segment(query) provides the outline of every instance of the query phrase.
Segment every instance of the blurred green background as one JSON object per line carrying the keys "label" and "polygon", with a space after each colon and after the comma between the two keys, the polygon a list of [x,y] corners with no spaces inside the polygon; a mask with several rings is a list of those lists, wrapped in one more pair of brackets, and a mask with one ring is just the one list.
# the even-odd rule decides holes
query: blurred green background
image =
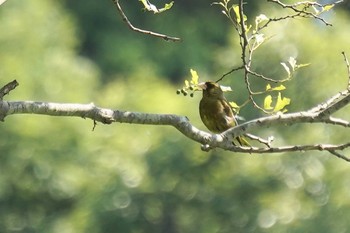
{"label": "blurred green background", "polygon": [[[122,124],[98,125],[94,131],[92,120],[31,115],[12,115],[0,124],[0,232],[23,232],[62,233],[81,232],[98,233],[121,232],[125,233],[158,232],[199,232],[204,233],[225,232],[348,232],[350,213],[350,171],[349,164],[325,152],[309,152],[256,155],[234,154],[217,149],[208,153],[200,151],[200,145],[186,138],[171,127]],[[73,1],[35,0],[28,1],[12,0],[0,5],[0,86],[16,78],[20,84],[5,100],[34,100],[60,102],[94,103],[101,107],[133,111],[187,115],[194,125],[205,130],[198,116],[199,93],[193,99],[174,94],[190,76],[190,68],[197,70],[202,80],[216,79],[240,62],[240,53],[235,33],[217,6],[210,6],[211,1],[177,0],[171,10],[159,15],[143,12],[139,1],[121,1],[126,13],[135,26],[180,37],[184,42],[172,43],[130,31],[122,21],[111,1]],[[349,41],[350,35],[349,0],[324,16],[335,26],[329,27],[314,20],[298,20],[275,23],[264,33],[272,38],[256,53],[253,67],[259,72],[276,77],[286,74],[279,63],[294,55],[301,63],[312,63],[309,67],[299,70],[292,82],[288,83],[286,94],[292,101],[289,111],[305,110],[344,89],[347,84],[347,70],[340,51],[350,54]],[[264,129],[255,133],[262,136],[276,136],[275,145],[302,143],[340,143],[349,141],[349,133],[343,128],[308,124]],[[281,9],[263,1],[248,1],[246,5],[248,18],[254,21],[254,16],[263,12],[272,17],[283,14]],[[234,90],[229,97],[240,103],[247,99],[242,78],[237,73],[224,80],[223,84],[231,85]],[[250,105],[240,111],[247,120],[262,115]],[[347,108],[336,114],[345,118],[350,113]],[[151,1],[155,5],[164,6],[164,1]]]}

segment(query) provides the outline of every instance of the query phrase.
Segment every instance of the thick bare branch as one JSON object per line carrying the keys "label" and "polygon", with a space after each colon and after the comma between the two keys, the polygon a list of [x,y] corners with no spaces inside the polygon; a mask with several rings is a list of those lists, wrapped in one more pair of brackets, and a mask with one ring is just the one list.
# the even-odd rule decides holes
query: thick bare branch
{"label": "thick bare branch", "polygon": [[20,114],[36,114],[52,116],[67,116],[74,117],[89,118],[97,122],[101,122],[105,124],[110,124],[114,122],[136,124],[159,125],[172,125],[189,138],[201,143],[207,143],[211,141],[221,141],[210,139],[219,137],[221,136],[214,135],[201,131],[193,126],[186,117],[172,114],[154,114],[134,112],[114,110],[96,107],[93,103],[89,104],[56,103],[28,101],[0,101],[0,116],[2,116],[2,121],[7,115]]}
{"label": "thick bare branch", "polygon": [[70,104],[24,101],[0,101],[0,115],[3,120],[6,116],[14,114],[39,114],[51,116],[72,116],[92,119],[95,122],[101,122],[105,124],[110,124],[114,122],[137,124],[160,125],[168,125],[174,127],[187,137],[202,144],[207,145],[206,149],[220,148],[234,152],[253,153],[276,153],[297,151],[320,150],[328,151],[334,155],[339,155],[338,150],[342,150],[349,147],[350,143],[335,145],[320,144],[310,145],[296,145],[277,147],[242,147],[236,146],[231,143],[234,137],[266,127],[277,125],[289,125],[301,123],[324,123],[338,125],[345,127],[350,127],[350,123],[345,124],[343,120],[339,125],[339,119],[332,120],[331,118],[325,119],[319,116],[318,113],[310,112],[302,112],[276,115],[255,119],[230,129],[220,134],[213,134],[202,131],[193,126],[185,116],[180,116],[172,114],[154,114],[114,110],[96,107],[94,104]]}

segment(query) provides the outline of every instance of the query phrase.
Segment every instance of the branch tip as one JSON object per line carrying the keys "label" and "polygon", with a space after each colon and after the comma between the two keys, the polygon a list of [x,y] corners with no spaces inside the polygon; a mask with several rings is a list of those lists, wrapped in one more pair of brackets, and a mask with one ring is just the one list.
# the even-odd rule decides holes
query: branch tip
{"label": "branch tip", "polygon": [[10,82],[4,86],[0,89],[0,100],[2,100],[5,95],[8,94],[9,94],[9,92],[15,89],[19,84],[17,81],[18,80],[14,80]]}

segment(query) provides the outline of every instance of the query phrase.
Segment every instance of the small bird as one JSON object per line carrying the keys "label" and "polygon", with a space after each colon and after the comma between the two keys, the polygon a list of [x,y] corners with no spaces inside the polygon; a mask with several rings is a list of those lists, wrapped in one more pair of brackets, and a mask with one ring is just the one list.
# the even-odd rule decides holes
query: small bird
{"label": "small bird", "polygon": [[[219,84],[211,81],[206,82],[198,84],[198,87],[203,90],[203,96],[200,102],[199,107],[199,111],[201,119],[204,124],[211,132],[216,133],[220,133],[225,131],[237,125],[237,122],[234,115],[231,107],[226,99],[223,94],[223,92]],[[241,146],[251,146],[244,137],[240,136],[236,138]]]}

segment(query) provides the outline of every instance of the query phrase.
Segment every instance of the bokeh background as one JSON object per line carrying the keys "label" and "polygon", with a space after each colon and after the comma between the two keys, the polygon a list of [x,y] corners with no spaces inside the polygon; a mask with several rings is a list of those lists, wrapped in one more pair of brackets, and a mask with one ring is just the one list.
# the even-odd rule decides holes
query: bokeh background
{"label": "bokeh background", "polygon": [[[225,232],[333,232],[349,232],[350,204],[350,164],[324,152],[303,152],[278,154],[248,155],[215,150],[208,153],[200,151],[200,145],[186,138],[172,127],[122,124],[98,125],[93,132],[92,120],[32,115],[12,115],[0,124],[0,232],[50,233],[165,232],[169,233],[192,232],[208,233]],[[197,70],[201,80],[218,79],[221,75],[240,63],[240,52],[235,33],[218,6],[211,6],[211,1],[177,0],[171,10],[159,15],[143,12],[139,1],[120,1],[132,24],[142,28],[181,37],[184,42],[172,43],[130,31],[121,19],[111,1],[77,1],[33,0],[29,1],[11,0],[0,6],[0,80],[1,86],[16,78],[20,84],[5,100],[33,100],[57,102],[95,103],[98,107],[154,113],[173,113],[187,116],[195,126],[205,130],[198,116],[198,103],[201,97],[199,93],[192,98],[175,95],[176,89],[181,88],[184,80],[190,78],[190,68]],[[272,38],[256,52],[253,66],[257,71],[276,78],[284,76],[285,72],[279,63],[294,55],[300,63],[312,64],[298,71],[287,87],[286,95],[293,100],[288,111],[298,111],[310,108],[345,88],[347,84],[347,71],[341,52],[345,50],[350,55],[349,41],[350,35],[349,0],[324,15],[334,25],[329,28],[319,21],[304,19],[274,23],[264,33]],[[332,126],[304,124],[263,129],[255,133],[262,136],[275,136],[275,146],[299,143],[340,143],[349,141],[348,130]],[[272,17],[289,13],[264,1],[248,1],[246,6],[248,18],[254,23],[254,17],[262,13]],[[240,104],[247,98],[241,75],[237,72],[224,80],[223,84],[231,85],[234,91],[227,96]],[[248,120],[263,114],[249,105],[240,112]],[[349,107],[336,114],[345,118],[349,115]],[[163,6],[165,2],[153,0],[153,4]]]}

